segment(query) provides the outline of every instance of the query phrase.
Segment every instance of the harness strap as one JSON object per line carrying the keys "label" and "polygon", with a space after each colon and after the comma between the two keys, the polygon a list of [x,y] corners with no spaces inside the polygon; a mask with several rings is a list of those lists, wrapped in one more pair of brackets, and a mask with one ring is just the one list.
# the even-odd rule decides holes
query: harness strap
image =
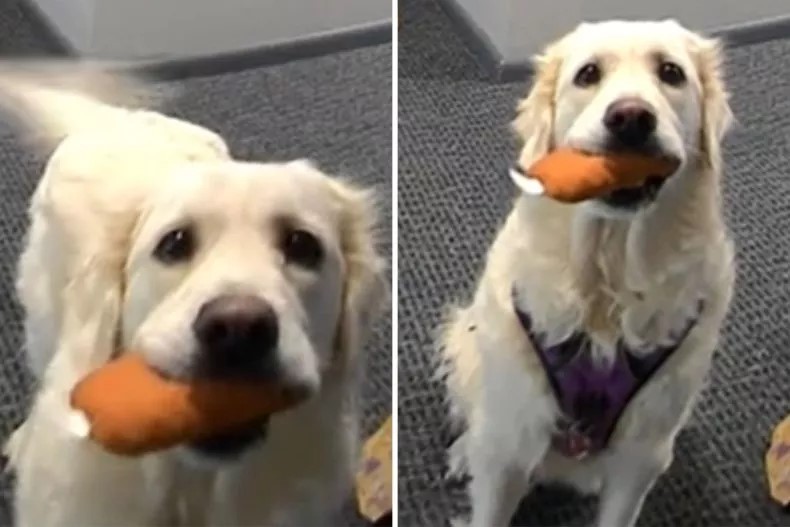
{"label": "harness strap", "polygon": [[555,448],[569,457],[578,458],[597,452],[605,448],[620,418],[631,400],[658,369],[684,342],[696,324],[704,306],[704,302],[700,300],[695,314],[686,323],[671,345],[661,346],[646,354],[634,354],[622,338],[617,343],[614,361],[610,363],[595,361],[591,352],[592,342],[588,335],[577,331],[565,340],[548,346],[544,345],[545,336],[535,330],[533,321],[528,312],[519,308],[514,287],[513,296],[515,313],[540,359],[562,414],[553,440]]}

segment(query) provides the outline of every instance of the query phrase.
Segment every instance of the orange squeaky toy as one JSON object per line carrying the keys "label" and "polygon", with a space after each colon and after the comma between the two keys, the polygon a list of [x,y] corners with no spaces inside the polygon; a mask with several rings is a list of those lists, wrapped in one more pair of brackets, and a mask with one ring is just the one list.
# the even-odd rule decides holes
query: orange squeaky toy
{"label": "orange squeaky toy", "polygon": [[521,167],[515,167],[510,170],[510,176],[522,191],[531,195],[545,195],[559,201],[570,203],[574,203],[602,196],[619,189],[639,187],[652,177],[667,178],[678,169],[678,161],[666,158],[629,153],[598,155],[590,154],[571,149],[563,148],[551,152],[536,162],[524,172]]}
{"label": "orange squeaky toy", "polygon": [[70,418],[70,427],[77,436],[89,437],[111,452],[122,455],[134,456],[171,447],[252,423],[261,418],[294,406],[306,397],[306,393],[287,389],[270,384],[240,380],[195,380],[184,382],[167,379],[152,369],[139,353],[127,353],[95,370],[78,382],[71,393],[71,405],[74,411]]}

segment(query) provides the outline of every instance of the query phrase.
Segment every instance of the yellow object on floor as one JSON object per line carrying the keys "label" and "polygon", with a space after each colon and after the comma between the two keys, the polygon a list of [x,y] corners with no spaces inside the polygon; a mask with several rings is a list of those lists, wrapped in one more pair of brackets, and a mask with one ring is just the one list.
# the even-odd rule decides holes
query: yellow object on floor
{"label": "yellow object on floor", "polygon": [[771,497],[786,507],[790,502],[790,414],[774,429],[771,444],[765,456],[766,470],[768,478]]}
{"label": "yellow object on floor", "polygon": [[392,511],[392,419],[390,415],[382,425],[366,442],[364,446],[361,466],[356,478],[356,488],[358,507],[360,512],[364,517],[372,522],[376,522]]}

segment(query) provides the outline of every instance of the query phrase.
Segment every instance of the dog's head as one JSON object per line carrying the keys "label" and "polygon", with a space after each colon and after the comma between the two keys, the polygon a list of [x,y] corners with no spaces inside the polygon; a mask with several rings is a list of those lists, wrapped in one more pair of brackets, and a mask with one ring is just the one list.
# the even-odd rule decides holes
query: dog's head
{"label": "dog's head", "polygon": [[[620,151],[641,152],[674,158],[680,162],[677,177],[700,162],[718,171],[720,160],[719,143],[728,126],[731,116],[720,72],[721,53],[718,41],[702,37],[684,28],[674,21],[642,22],[611,21],[582,25],[549,47],[535,59],[535,78],[531,93],[520,103],[514,127],[525,143],[519,160],[524,167],[556,147],[570,147],[593,153]],[[663,181],[651,181],[640,188],[619,191],[584,205],[591,212],[605,215],[628,216],[659,198]]]}
{"label": "dog's head", "polygon": [[[122,319],[123,347],[143,353],[151,364],[165,375],[181,379],[204,378],[244,379],[278,383],[317,394],[327,371],[345,367],[359,344],[357,332],[367,326],[382,292],[382,262],[375,250],[373,235],[373,206],[370,193],[326,176],[304,160],[280,165],[229,162],[187,165],[170,178],[148,200],[134,230],[125,267]],[[259,424],[193,445],[199,453],[223,457],[235,456],[262,434],[265,423]]]}

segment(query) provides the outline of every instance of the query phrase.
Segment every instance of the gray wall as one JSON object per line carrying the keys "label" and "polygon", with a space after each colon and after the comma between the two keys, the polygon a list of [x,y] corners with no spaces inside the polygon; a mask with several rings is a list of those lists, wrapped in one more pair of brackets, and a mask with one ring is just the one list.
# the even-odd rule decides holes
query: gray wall
{"label": "gray wall", "polygon": [[34,3],[72,46],[82,55],[107,59],[144,59],[181,58],[260,47],[269,44],[298,40],[322,34],[389,22],[391,15],[391,0],[84,0],[27,0]]}
{"label": "gray wall", "polygon": [[645,19],[676,18],[682,23],[692,28],[705,31],[725,29],[734,26],[790,17],[790,0],[521,0],[450,0],[457,3],[476,24],[508,63],[523,62],[550,41],[570,30],[581,21],[591,21],[615,18],[640,18]]}

